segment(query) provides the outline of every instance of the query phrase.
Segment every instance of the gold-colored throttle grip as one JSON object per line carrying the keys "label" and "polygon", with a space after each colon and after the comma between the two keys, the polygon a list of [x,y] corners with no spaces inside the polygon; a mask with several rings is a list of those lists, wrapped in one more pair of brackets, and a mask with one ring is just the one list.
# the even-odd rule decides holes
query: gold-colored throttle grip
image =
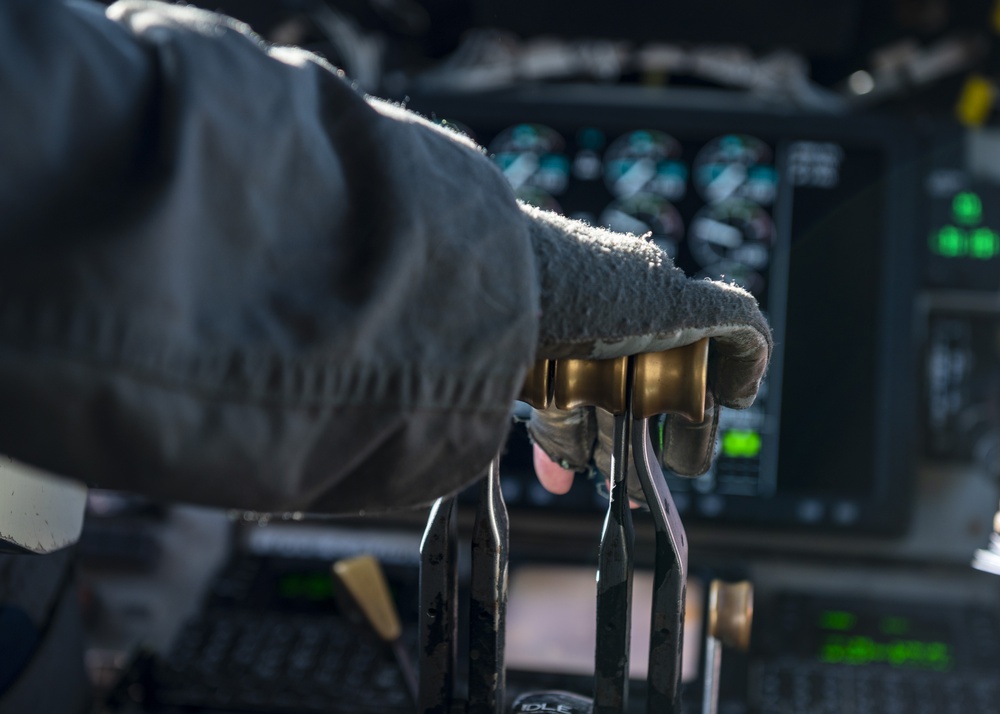
{"label": "gold-colored throttle grip", "polygon": [[647,418],[659,414],[678,414],[695,423],[703,422],[704,417],[707,382],[709,338],[705,338],[689,345],[661,352],[640,354],[634,358],[635,368],[633,391],[633,414],[635,418]]}
{"label": "gold-colored throttle grip", "polygon": [[627,380],[630,357],[622,357],[608,360],[580,360],[574,359],[558,360],[555,364],[553,383],[553,403],[557,409],[568,410],[588,406],[599,407],[613,414],[623,414],[627,406]]}
{"label": "gold-colored throttle grip", "polygon": [[527,403],[536,409],[546,409],[550,404],[552,397],[552,377],[554,362],[550,360],[537,360],[526,374],[525,380],[518,398],[519,400]]}
{"label": "gold-colored throttle grip", "polygon": [[586,406],[599,407],[614,414],[623,414],[627,407],[628,373],[630,363],[633,368],[632,405],[634,418],[645,418],[664,413],[679,414],[694,422],[703,422],[707,379],[708,337],[693,344],[665,351],[605,360],[539,360],[529,372],[519,398],[537,409],[544,409],[553,404],[558,409],[571,409]]}

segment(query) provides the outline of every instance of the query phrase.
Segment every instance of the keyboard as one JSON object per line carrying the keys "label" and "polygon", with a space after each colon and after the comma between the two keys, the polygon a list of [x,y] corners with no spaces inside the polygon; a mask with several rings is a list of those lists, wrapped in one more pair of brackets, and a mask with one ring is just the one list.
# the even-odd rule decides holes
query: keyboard
{"label": "keyboard", "polygon": [[334,711],[345,714],[412,714],[413,706],[400,673],[388,647],[339,616],[322,616],[225,609],[206,610],[184,626],[167,658],[154,670],[154,697],[158,705],[184,709],[244,712],[302,713]]}
{"label": "keyboard", "polygon": [[819,664],[793,657],[753,663],[749,675],[751,711],[765,714],[1000,714],[1000,677],[988,672],[960,673],[916,671],[888,671],[879,667]]}

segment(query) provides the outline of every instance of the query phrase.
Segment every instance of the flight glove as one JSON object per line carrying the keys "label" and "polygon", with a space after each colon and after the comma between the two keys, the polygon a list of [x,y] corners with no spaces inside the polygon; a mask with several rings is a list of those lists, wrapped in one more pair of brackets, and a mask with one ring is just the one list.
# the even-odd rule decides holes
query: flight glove
{"label": "flight glove", "polygon": [[[602,359],[670,349],[711,337],[705,416],[700,424],[672,414],[662,424],[663,463],[674,473],[694,477],[708,471],[713,455],[720,407],[745,408],[753,403],[768,364],[773,344],[770,329],[753,296],[733,283],[689,279],[657,245],[642,237],[618,234],[522,205],[528,218],[540,285],[540,330],[537,357],[541,359],[577,358]],[[552,460],[575,472],[595,468],[605,475],[609,474],[613,417],[602,410],[590,408],[565,411],[550,409],[533,412],[527,427],[530,437]],[[642,491],[630,484],[629,492],[636,498]],[[630,464],[630,478],[634,483],[635,469]]]}

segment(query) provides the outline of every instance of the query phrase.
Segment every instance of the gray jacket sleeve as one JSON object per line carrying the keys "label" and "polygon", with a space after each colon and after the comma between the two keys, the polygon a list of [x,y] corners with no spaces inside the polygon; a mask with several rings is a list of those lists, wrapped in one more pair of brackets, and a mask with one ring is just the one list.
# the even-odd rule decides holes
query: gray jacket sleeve
{"label": "gray jacket sleeve", "polygon": [[104,487],[122,488],[161,498],[246,508],[346,513],[426,503],[476,477],[506,435],[509,407],[537,345],[539,291],[525,217],[497,169],[476,149],[397,108],[363,99],[337,71],[305,52],[267,47],[240,24],[195,9],[134,1],[103,8],[44,0],[3,0],[0,17],[0,453]]}

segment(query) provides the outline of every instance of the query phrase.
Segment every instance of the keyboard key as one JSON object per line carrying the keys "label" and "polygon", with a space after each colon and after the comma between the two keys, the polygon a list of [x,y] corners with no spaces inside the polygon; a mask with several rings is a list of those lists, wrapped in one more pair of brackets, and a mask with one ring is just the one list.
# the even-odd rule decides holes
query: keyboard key
{"label": "keyboard key", "polygon": [[164,704],[190,707],[209,706],[216,710],[320,713],[335,710],[344,714],[407,714],[413,709],[399,672],[386,647],[359,634],[352,626],[337,617],[315,618],[269,613],[226,611],[206,614],[189,622],[177,638],[176,644],[157,674],[157,700]]}

